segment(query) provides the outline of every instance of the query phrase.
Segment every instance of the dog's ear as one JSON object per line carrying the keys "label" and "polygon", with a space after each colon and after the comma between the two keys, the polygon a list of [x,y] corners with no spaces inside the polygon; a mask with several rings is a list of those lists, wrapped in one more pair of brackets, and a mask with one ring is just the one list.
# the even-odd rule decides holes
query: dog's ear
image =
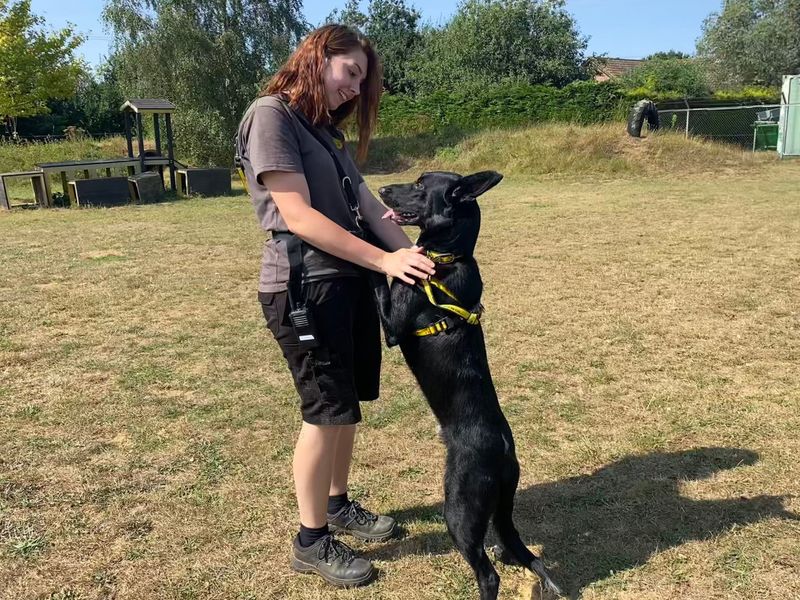
{"label": "dog's ear", "polygon": [[495,171],[483,171],[463,177],[452,185],[448,193],[448,197],[453,200],[458,202],[465,201],[473,201],[480,195],[484,193],[496,185],[502,180],[503,176]]}

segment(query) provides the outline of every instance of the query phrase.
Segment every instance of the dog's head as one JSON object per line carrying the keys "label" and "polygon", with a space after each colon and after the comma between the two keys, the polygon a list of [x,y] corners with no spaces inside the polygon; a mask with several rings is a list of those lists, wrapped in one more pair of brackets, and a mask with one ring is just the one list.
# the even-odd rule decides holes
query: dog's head
{"label": "dog's head", "polygon": [[479,225],[479,213],[476,198],[500,182],[502,175],[493,171],[484,171],[465,176],[449,172],[425,172],[413,183],[390,185],[380,188],[379,194],[384,203],[391,209],[382,218],[388,218],[400,225],[416,225],[423,231],[444,230],[457,225],[459,221],[477,219]]}

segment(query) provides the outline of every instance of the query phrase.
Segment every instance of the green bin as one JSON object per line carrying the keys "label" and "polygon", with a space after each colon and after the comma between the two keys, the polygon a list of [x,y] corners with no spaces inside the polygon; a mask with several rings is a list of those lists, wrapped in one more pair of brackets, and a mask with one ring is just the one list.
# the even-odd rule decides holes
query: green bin
{"label": "green bin", "polygon": [[778,124],[771,122],[760,122],[758,121],[754,123],[753,151],[777,150],[778,140]]}

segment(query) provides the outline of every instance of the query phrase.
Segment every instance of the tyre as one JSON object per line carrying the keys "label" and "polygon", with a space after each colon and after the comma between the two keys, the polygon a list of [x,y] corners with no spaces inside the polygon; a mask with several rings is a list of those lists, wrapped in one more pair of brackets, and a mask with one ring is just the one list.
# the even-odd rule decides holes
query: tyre
{"label": "tyre", "polygon": [[656,130],[660,127],[658,111],[655,104],[651,101],[647,100],[639,100],[632,108],[628,118],[627,129],[628,134],[633,137],[641,137],[641,133],[643,125],[646,119],[650,130]]}

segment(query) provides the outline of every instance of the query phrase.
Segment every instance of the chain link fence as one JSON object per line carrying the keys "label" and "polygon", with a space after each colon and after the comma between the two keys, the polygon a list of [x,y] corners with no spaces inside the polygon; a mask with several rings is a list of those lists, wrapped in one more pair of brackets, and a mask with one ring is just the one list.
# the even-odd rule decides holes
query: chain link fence
{"label": "chain link fence", "polygon": [[745,148],[754,150],[762,146],[760,135],[770,136],[765,149],[775,149],[771,147],[773,130],[776,136],[780,110],[780,104],[768,105],[759,104],[748,106],[732,106],[659,110],[660,128],[683,132],[686,137],[697,136],[738,145]]}

